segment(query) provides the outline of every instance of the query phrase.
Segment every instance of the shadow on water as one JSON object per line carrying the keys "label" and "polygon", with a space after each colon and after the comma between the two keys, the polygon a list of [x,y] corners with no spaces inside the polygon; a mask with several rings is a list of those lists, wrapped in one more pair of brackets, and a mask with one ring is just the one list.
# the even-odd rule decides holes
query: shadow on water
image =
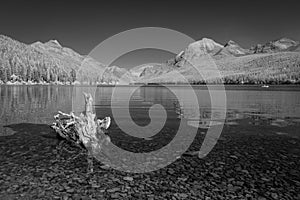
{"label": "shadow on water", "polygon": [[57,137],[55,131],[51,129],[49,125],[47,124],[43,124],[25,123],[20,123],[16,124],[12,124],[3,126],[3,128],[9,128],[12,132],[13,130],[13,135],[17,135],[21,137],[35,137],[40,136],[44,138],[53,139],[57,139]]}
{"label": "shadow on water", "polygon": [[31,173],[35,177],[40,177],[46,174],[54,172],[55,173],[66,170],[69,168],[77,168],[84,171],[86,169],[84,157],[80,150],[73,147],[58,138],[54,130],[52,130],[48,124],[19,123],[17,124],[12,124],[4,126],[14,132],[14,134],[6,136],[0,137],[0,151],[2,167],[0,165],[0,172],[13,175],[20,174],[26,174]]}
{"label": "shadow on water", "polygon": [[[55,158],[55,150],[59,140],[56,139],[56,135],[50,128],[47,124],[20,123],[18,124],[12,124],[4,126],[4,128],[9,129],[15,133],[7,136],[0,137],[0,146],[2,147],[0,151],[1,156],[1,162],[6,168],[1,170],[6,172],[8,174],[12,173],[15,174],[19,169],[21,173],[23,167],[30,169],[35,169],[36,173],[36,168],[49,166]],[[39,176],[38,172],[35,176]]]}
{"label": "shadow on water", "polygon": [[4,126],[4,128],[9,129],[15,134],[0,137],[0,144],[2,147],[1,151],[3,156],[7,157],[20,155],[21,156],[27,155],[32,156],[37,158],[39,157],[43,157],[46,150],[50,152],[55,149],[59,141],[55,132],[46,124],[21,123],[17,124],[12,124]]}

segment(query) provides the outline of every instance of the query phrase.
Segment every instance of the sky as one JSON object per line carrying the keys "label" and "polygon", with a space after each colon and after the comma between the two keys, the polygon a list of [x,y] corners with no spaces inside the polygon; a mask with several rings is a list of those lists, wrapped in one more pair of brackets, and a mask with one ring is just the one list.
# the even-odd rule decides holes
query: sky
{"label": "sky", "polygon": [[[28,44],[37,41],[45,42],[51,39],[56,39],[64,46],[70,47],[81,54],[88,54],[98,44],[109,37],[123,31],[140,27],[160,27],[172,29],[183,33],[197,40],[206,37],[214,39],[217,42],[224,44],[229,40],[233,40],[240,44],[243,48],[248,48],[258,43],[265,43],[269,41],[283,37],[288,37],[295,40],[300,40],[300,7],[298,1],[269,1],[271,0],[249,1],[244,0],[234,1],[227,0],[219,1],[191,1],[168,1],[144,0],[118,1],[114,0],[104,1],[82,1],[78,2],[65,0],[57,1],[37,1],[33,0],[23,1],[7,1],[1,2],[0,21],[0,34],[4,34],[17,40]],[[157,60],[164,59],[163,56],[158,56]],[[170,55],[166,52],[166,57]]]}

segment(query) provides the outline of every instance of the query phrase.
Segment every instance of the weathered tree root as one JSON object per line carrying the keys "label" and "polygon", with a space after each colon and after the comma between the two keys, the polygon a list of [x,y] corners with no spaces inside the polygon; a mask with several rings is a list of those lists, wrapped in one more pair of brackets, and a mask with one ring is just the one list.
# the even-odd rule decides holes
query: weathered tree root
{"label": "weathered tree root", "polygon": [[93,170],[93,165],[92,160],[93,158],[92,153],[100,152],[104,143],[108,144],[110,141],[110,137],[105,134],[105,130],[109,128],[111,121],[110,117],[105,117],[103,120],[95,119],[96,115],[93,112],[92,106],[93,100],[91,94],[84,94],[85,102],[85,111],[78,116],[76,116],[72,111],[69,115],[58,110],[58,114],[54,116],[55,121],[50,128],[53,128],[60,137],[70,142],[81,149],[88,150],[88,162],[91,173]]}

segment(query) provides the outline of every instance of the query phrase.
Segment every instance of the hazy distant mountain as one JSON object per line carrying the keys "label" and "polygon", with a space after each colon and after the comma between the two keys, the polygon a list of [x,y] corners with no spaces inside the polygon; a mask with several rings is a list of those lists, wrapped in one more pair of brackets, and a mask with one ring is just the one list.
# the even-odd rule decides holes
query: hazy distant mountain
{"label": "hazy distant mountain", "polygon": [[299,46],[299,42],[294,41],[288,38],[282,38],[278,40],[274,40],[267,43],[263,45],[259,44],[254,47],[253,47],[250,49],[254,52],[252,53],[273,53],[281,51],[285,51],[292,48],[297,46],[298,44]]}
{"label": "hazy distant mountain", "polygon": [[300,44],[297,44],[299,45],[289,47],[287,50],[290,51],[296,52],[300,52]]}
{"label": "hazy distant mountain", "polygon": [[103,74],[100,82],[108,84],[128,84],[132,82],[133,80],[132,75],[127,69],[118,67],[116,66],[109,66],[111,67],[106,67],[104,72]]}
{"label": "hazy distant mountain", "polygon": [[242,56],[248,54],[249,54],[249,50],[243,49],[240,45],[235,42],[231,40],[229,41],[228,41],[220,51],[215,54],[216,55],[234,56]]}
{"label": "hazy distant mountain", "polygon": [[145,75],[145,69],[149,69],[152,68],[157,65],[162,65],[159,63],[146,63],[148,64],[144,64],[137,66],[134,67],[129,70],[132,75],[136,77],[143,77],[141,76]]}
{"label": "hazy distant mountain", "polygon": [[164,63],[149,63],[147,64],[141,65],[130,69],[130,73],[132,74],[133,78],[136,82],[138,82],[142,80],[151,79],[151,78],[159,76],[173,70],[173,68]]}
{"label": "hazy distant mountain", "polygon": [[300,52],[300,45],[299,45],[292,51],[299,52]]}

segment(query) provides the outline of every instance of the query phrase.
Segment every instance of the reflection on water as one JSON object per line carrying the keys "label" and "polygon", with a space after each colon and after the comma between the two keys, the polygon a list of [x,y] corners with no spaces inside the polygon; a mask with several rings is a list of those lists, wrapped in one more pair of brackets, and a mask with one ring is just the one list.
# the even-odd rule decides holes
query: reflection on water
{"label": "reflection on water", "polygon": [[59,110],[70,112],[71,108],[70,103],[72,92],[72,87],[38,86],[0,86],[0,135],[8,135],[13,133],[9,128],[5,127],[10,124],[25,123],[46,124],[50,124],[53,120],[53,115]]}
{"label": "reflection on water", "polygon": [[[114,105],[119,109],[125,109],[126,105],[122,97],[122,93],[133,92],[129,106],[131,116],[138,125],[147,125],[150,121],[148,110],[153,104],[161,104],[165,108],[168,115],[168,119],[175,127],[179,119],[187,119],[189,125],[202,128],[207,128],[218,124],[218,115],[214,116],[211,122],[210,96],[208,91],[202,87],[194,87],[199,102],[200,112],[195,111],[195,105],[187,94],[187,87],[180,87],[172,87],[172,90],[183,100],[180,104],[173,92],[164,87],[140,87],[136,89],[132,87],[121,87],[121,92],[114,100]],[[72,109],[72,95],[75,89],[71,86],[0,86],[0,134],[4,135],[12,133],[5,126],[10,124],[23,123],[50,124],[53,120],[53,115],[59,110],[69,113]],[[238,119],[251,119],[251,125],[256,125],[265,123],[272,126],[283,127],[297,123],[300,123],[300,91],[261,91],[258,87],[258,90],[242,90],[240,86],[239,90],[227,90],[227,110],[226,125],[238,125]],[[111,115],[111,97],[114,87],[99,87],[96,93],[95,102],[97,114],[99,118]],[[220,110],[223,108],[215,108]],[[153,116],[159,118],[161,116]]]}
{"label": "reflection on water", "polygon": [[[300,91],[262,91],[258,86],[258,90],[247,90],[246,86],[241,86],[237,86],[238,90],[226,90],[227,100],[227,112],[225,125],[238,125],[237,119],[250,119],[250,125],[263,125],[266,123],[273,126],[283,127],[289,125],[293,125],[300,122]],[[201,128],[208,128],[211,126],[218,125],[221,117],[222,108],[215,108],[215,116],[211,116],[210,98],[209,91],[202,87],[194,87],[199,103],[200,112],[196,112],[194,104],[186,94],[186,87],[172,87],[172,91],[176,91],[177,97],[168,89],[164,87],[141,87],[137,89],[124,87],[122,91],[125,93],[132,92],[131,90],[135,90],[131,99],[131,114],[133,118],[140,117],[139,120],[145,120],[148,116],[148,109],[155,104],[162,104],[167,111],[172,111],[175,115],[168,116],[168,121],[172,117],[183,118],[187,119],[189,125]],[[103,117],[108,114],[109,114],[110,104],[113,88],[107,87],[103,87],[98,90],[98,97],[97,106],[101,108],[99,114],[103,113]],[[115,99],[118,103],[118,109],[125,109],[125,105],[122,101],[122,94],[120,94],[119,98]],[[180,105],[178,101],[178,97],[183,100]],[[143,112],[143,116],[139,114]],[[243,87],[246,89],[242,90]]]}
{"label": "reflection on water", "polygon": [[241,91],[229,90],[227,91],[228,101],[228,110],[226,119],[228,124],[232,123],[234,120],[246,118],[250,120],[249,125],[269,125],[279,127],[285,127],[291,125],[299,124],[300,120],[300,91]]}

